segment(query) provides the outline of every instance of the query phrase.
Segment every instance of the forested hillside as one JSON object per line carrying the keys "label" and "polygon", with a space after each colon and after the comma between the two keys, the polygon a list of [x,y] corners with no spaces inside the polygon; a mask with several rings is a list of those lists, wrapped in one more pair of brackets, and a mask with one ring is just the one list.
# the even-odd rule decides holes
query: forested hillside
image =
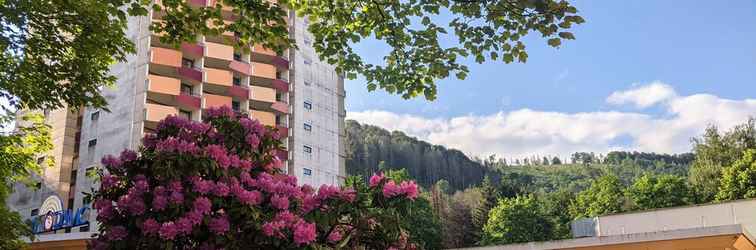
{"label": "forested hillside", "polygon": [[491,169],[471,160],[463,153],[457,150],[451,149],[421,141],[397,131],[391,132],[375,126],[360,124],[349,119],[346,123],[346,134],[347,174],[368,176],[379,169],[381,162],[386,166],[392,169],[406,168],[410,176],[423,186],[427,187],[442,179],[448,181],[451,188],[455,190],[459,190],[479,184],[485,175],[491,175],[494,180],[500,180]]}
{"label": "forested hillside", "polygon": [[540,157],[517,160],[518,164],[509,164],[505,161],[492,157],[488,159],[470,158],[460,151],[422,141],[398,131],[391,132],[379,127],[359,123],[348,119],[346,127],[347,174],[368,176],[379,169],[381,164],[390,169],[407,169],[409,175],[426,188],[440,180],[447,180],[451,191],[461,190],[481,183],[487,174],[495,184],[508,183],[530,192],[542,191],[548,192],[565,188],[574,192],[584,189],[596,177],[609,173],[616,175],[623,183],[628,184],[644,173],[686,175],[690,164],[693,158],[692,154],[671,155],[665,154],[630,152],[611,152],[605,156],[586,152],[576,152],[571,157],[571,163],[562,164],[556,160],[534,161]]}

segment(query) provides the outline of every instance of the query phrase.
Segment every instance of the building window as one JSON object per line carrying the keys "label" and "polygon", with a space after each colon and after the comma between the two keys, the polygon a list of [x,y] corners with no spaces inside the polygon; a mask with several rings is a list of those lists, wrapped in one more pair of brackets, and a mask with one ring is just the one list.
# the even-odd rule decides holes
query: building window
{"label": "building window", "polygon": [[95,147],[97,143],[97,139],[93,139],[88,142],[88,147],[91,149]]}
{"label": "building window", "polygon": [[303,168],[303,174],[309,176],[313,175],[312,174],[312,170],[308,168]]}
{"label": "building window", "polygon": [[39,215],[39,209],[32,209],[31,212],[31,214],[29,215],[33,216],[31,217]]}
{"label": "building window", "polygon": [[312,153],[312,147],[308,146],[309,145],[304,145],[303,148],[305,153]]}
{"label": "building window", "polygon": [[312,130],[312,126],[310,124],[306,123],[304,123],[304,130],[306,131],[310,131]]}
{"label": "building window", "polygon": [[234,60],[239,61],[243,60],[242,59],[242,57],[241,53],[237,52],[234,52],[233,56]]}
{"label": "building window", "polygon": [[306,86],[310,86],[312,83],[310,81],[306,80],[305,79],[304,83]]}
{"label": "building window", "polygon": [[306,65],[310,65],[312,64],[312,60],[308,58],[304,58],[304,64]]}
{"label": "building window", "polygon": [[92,113],[90,117],[90,120],[92,121],[96,121],[100,118],[99,117],[100,112],[98,111],[96,111]]}
{"label": "building window", "polygon": [[232,109],[237,112],[241,111],[240,110],[240,103],[237,101],[232,101]]}
{"label": "building window", "polygon": [[192,114],[191,111],[183,110],[179,110],[179,117],[189,120],[193,119],[192,118]]}
{"label": "building window", "polygon": [[188,95],[192,95],[193,91],[193,86],[189,84],[183,83],[182,82],[180,89],[181,94]]}
{"label": "building window", "polygon": [[305,101],[304,104],[304,108],[308,110],[311,110],[312,108],[312,103],[309,101]]}
{"label": "building window", "polygon": [[194,60],[186,58],[182,58],[182,66],[185,68],[194,68]]}
{"label": "building window", "polygon": [[305,45],[310,45],[311,43],[311,39],[309,37],[305,37],[304,40]]}
{"label": "building window", "polygon": [[241,78],[237,76],[234,76],[232,81],[233,83],[233,85],[238,86],[242,85],[241,84]]}

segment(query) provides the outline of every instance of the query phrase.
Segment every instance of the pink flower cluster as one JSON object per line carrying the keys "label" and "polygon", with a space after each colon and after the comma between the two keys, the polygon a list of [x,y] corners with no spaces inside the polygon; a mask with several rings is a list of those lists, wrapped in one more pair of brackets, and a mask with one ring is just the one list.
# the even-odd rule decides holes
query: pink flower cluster
{"label": "pink flower cluster", "polygon": [[[399,184],[392,180],[388,180],[384,185],[382,191],[384,197],[388,198],[392,198],[398,196],[403,195],[411,200],[416,199],[418,194],[418,189],[417,184],[413,181],[403,181]],[[382,173],[378,173],[373,175],[369,180],[369,186],[372,188],[378,187],[386,178]]]}
{"label": "pink flower cluster", "polygon": [[[281,145],[277,141],[278,134],[257,121],[238,115],[226,107],[206,110],[207,124],[171,116],[159,123],[157,132],[144,137],[141,157],[132,151],[124,151],[118,158],[109,156],[101,161],[111,170],[102,176],[102,187],[95,195],[94,208],[98,210],[98,219],[104,226],[96,245],[119,241],[129,244],[133,242],[188,242],[189,248],[211,249],[221,247],[218,242],[242,238],[240,234],[259,233],[248,230],[261,230],[262,235],[282,240],[301,247],[314,243],[322,235],[327,244],[336,244],[353,232],[352,227],[341,225],[327,231],[328,225],[317,225],[309,218],[318,218],[338,208],[353,205],[358,200],[358,192],[351,188],[323,185],[316,190],[308,185],[298,186],[296,177],[282,174],[283,162],[275,156]],[[417,185],[413,182],[402,182],[398,184],[380,174],[370,178],[371,192],[381,192],[388,198],[399,196],[414,200],[417,196]],[[197,242],[195,235],[205,235],[214,240],[210,242]],[[126,225],[138,225],[138,230],[127,228]],[[251,228],[249,223],[263,224]],[[248,215],[251,219],[238,219]]]}

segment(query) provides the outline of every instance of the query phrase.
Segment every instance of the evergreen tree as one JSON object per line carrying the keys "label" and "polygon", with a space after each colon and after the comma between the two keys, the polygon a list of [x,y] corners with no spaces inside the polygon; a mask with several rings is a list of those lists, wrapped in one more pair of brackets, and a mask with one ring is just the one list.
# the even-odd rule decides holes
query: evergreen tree
{"label": "evergreen tree", "polygon": [[497,201],[499,197],[498,191],[491,181],[491,180],[487,175],[481,184],[480,188],[482,196],[479,204],[473,213],[473,224],[480,237],[483,228],[488,221],[488,216],[491,209],[497,205]]}

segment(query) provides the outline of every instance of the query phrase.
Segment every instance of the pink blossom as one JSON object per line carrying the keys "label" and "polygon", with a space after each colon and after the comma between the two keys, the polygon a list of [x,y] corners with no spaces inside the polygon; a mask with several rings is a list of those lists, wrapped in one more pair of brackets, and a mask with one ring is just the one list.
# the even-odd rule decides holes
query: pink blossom
{"label": "pink blossom", "polygon": [[289,201],[287,197],[281,195],[275,194],[277,195],[274,195],[270,198],[272,206],[281,210],[288,209],[289,205]]}
{"label": "pink blossom", "polygon": [[146,219],[142,225],[142,230],[145,235],[155,234],[159,231],[161,226],[160,225],[155,219],[152,218]]}
{"label": "pink blossom", "polygon": [[330,198],[339,194],[340,190],[338,187],[329,185],[322,185],[318,190],[318,197],[322,200],[324,200]]}
{"label": "pink blossom", "polygon": [[106,156],[102,158],[101,163],[105,166],[112,169],[116,169],[121,167],[122,163],[123,162],[119,159],[111,155],[106,155]]}
{"label": "pink blossom", "polygon": [[327,240],[330,242],[335,243],[341,240],[342,239],[342,235],[340,231],[338,230],[334,230],[328,235]]}
{"label": "pink blossom", "polygon": [[270,237],[274,236],[279,238],[283,237],[281,230],[282,229],[286,226],[284,222],[280,221],[270,221],[272,222],[267,222],[263,224],[262,228],[263,234]]}
{"label": "pink blossom", "polygon": [[235,117],[234,111],[229,107],[225,105],[220,107],[215,108],[215,107],[207,109],[205,113],[206,117],[210,119],[214,118],[225,117],[231,117],[229,118]]}
{"label": "pink blossom", "polygon": [[321,200],[316,197],[310,196],[306,196],[303,200],[302,206],[300,208],[302,213],[308,213],[319,206],[320,205],[320,201]]}
{"label": "pink blossom", "polygon": [[225,216],[222,216],[210,219],[208,226],[209,229],[217,234],[221,235],[228,231],[229,229],[229,222],[227,216],[223,215]]}
{"label": "pink blossom", "polygon": [[349,188],[342,190],[340,194],[339,195],[340,198],[350,203],[354,202],[354,201],[356,198],[357,193],[354,189],[350,188]]}
{"label": "pink blossom", "polygon": [[191,219],[187,217],[183,217],[176,221],[176,223],[177,231],[182,234],[190,234],[192,231],[193,223],[192,219]]}
{"label": "pink blossom", "polygon": [[120,160],[123,162],[128,162],[133,161],[137,159],[137,153],[134,151],[126,149],[127,150],[123,150],[120,155]]}
{"label": "pink blossom", "polygon": [[245,139],[248,144],[254,149],[255,149],[259,146],[260,142],[260,138],[255,134],[248,134]]}
{"label": "pink blossom", "polygon": [[418,189],[417,184],[413,181],[408,181],[410,182],[403,181],[400,185],[402,192],[406,194],[407,198],[413,200],[417,197],[418,193]]}
{"label": "pink blossom", "polygon": [[369,185],[370,187],[374,187],[378,186],[385,177],[382,173],[377,173],[379,174],[374,174],[369,180]]}
{"label": "pink blossom", "polygon": [[106,174],[102,176],[101,181],[101,188],[105,190],[108,190],[118,185],[119,180],[117,176],[108,174]]}
{"label": "pink blossom", "polygon": [[202,223],[203,216],[201,212],[197,211],[196,212],[196,209],[185,214],[185,218],[186,218],[190,221],[192,225],[198,225]]}
{"label": "pink blossom", "polygon": [[177,234],[179,233],[178,228],[175,223],[171,222],[164,222],[161,226],[159,233],[159,234],[161,238],[170,240],[174,239]]}
{"label": "pink blossom", "polygon": [[228,168],[230,164],[230,160],[227,154],[226,150],[223,146],[212,144],[214,145],[208,145],[205,149],[209,157],[210,157],[216,161],[216,162],[219,166],[220,167],[224,169]]}
{"label": "pink blossom", "polygon": [[107,220],[108,219],[112,218],[114,212],[113,207],[113,205],[111,200],[103,199],[99,199],[94,202],[93,207],[98,210],[98,220],[103,219]]}
{"label": "pink blossom", "polygon": [[201,194],[206,194],[213,190],[214,186],[212,182],[213,181],[205,181],[198,177],[192,181],[194,191]]}
{"label": "pink blossom", "polygon": [[384,186],[383,189],[383,193],[384,197],[389,198],[395,197],[396,196],[402,194],[402,190],[398,184],[397,186],[393,180],[389,180]]}
{"label": "pink blossom", "polygon": [[281,211],[283,212],[279,212],[274,219],[274,221],[278,221],[282,222],[286,224],[293,224],[293,223],[298,221],[299,219],[298,217],[289,211]]}
{"label": "pink blossom", "polygon": [[154,210],[157,211],[161,211],[165,209],[167,207],[168,203],[168,199],[166,196],[158,195],[156,194],[153,198],[152,205]]}
{"label": "pink blossom", "polygon": [[295,243],[302,245],[308,244],[315,240],[316,236],[316,226],[312,223],[308,223],[304,221],[301,221],[294,226],[294,230],[293,234]]}
{"label": "pink blossom", "polygon": [[108,239],[113,241],[125,239],[128,234],[128,233],[125,227],[121,226],[115,226],[110,228],[107,232],[107,235]]}
{"label": "pink blossom", "polygon": [[193,205],[193,210],[198,212],[201,214],[206,214],[210,213],[212,208],[211,207],[212,205],[209,199],[205,197],[199,197],[194,200]]}
{"label": "pink blossom", "polygon": [[240,202],[241,202],[248,205],[257,205],[261,203],[262,201],[262,193],[256,190],[252,191],[251,191],[244,190],[237,194],[236,194]]}
{"label": "pink blossom", "polygon": [[173,193],[172,191],[169,198],[170,202],[171,202],[175,204],[180,204],[184,202],[184,197],[183,193],[174,191]]}
{"label": "pink blossom", "polygon": [[227,196],[229,194],[230,190],[227,184],[226,184],[222,182],[218,182],[213,189],[213,193],[218,196],[223,197]]}
{"label": "pink blossom", "polygon": [[173,181],[171,181],[168,186],[168,190],[174,192],[181,192],[183,191],[183,187],[181,181],[175,180]]}

